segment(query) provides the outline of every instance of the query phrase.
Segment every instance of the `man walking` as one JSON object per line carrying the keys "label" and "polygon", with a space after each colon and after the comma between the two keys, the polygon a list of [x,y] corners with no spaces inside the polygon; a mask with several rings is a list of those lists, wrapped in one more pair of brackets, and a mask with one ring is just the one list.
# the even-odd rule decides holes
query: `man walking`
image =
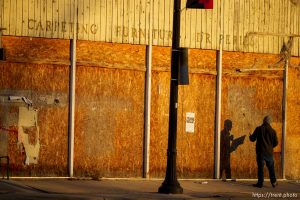
{"label": "man walking", "polygon": [[269,173],[270,180],[273,187],[276,187],[277,184],[275,175],[274,164],[274,157],[273,148],[277,146],[278,145],[278,141],[277,137],[276,132],[271,126],[271,118],[270,116],[266,116],[263,120],[263,124],[255,129],[254,133],[249,137],[251,142],[255,142],[256,140],[256,155],[258,170],[258,182],[252,186],[261,188],[263,186],[264,178],[264,162],[266,162],[266,165],[268,169]]}

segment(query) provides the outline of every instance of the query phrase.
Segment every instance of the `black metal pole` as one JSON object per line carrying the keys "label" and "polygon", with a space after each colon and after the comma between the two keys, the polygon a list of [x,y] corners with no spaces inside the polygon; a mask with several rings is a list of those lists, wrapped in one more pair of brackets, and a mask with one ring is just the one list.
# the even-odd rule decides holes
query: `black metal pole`
{"label": "black metal pole", "polygon": [[177,131],[177,119],[178,97],[178,80],[179,58],[180,26],[180,10],[181,0],[174,0],[173,28],[172,48],[171,63],[171,75],[170,92],[169,125],[168,143],[167,158],[167,166],[165,179],[158,191],[160,193],[166,193],[181,194],[183,191],[183,189],[180,185],[177,179],[176,166],[176,161],[177,153],[176,149]]}

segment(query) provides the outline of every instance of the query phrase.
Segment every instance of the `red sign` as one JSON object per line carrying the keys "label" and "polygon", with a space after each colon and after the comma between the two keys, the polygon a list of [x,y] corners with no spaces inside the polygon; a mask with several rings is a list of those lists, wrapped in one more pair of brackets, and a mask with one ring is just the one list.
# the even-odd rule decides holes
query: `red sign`
{"label": "red sign", "polygon": [[186,7],[187,8],[205,9],[213,9],[213,0],[187,0]]}

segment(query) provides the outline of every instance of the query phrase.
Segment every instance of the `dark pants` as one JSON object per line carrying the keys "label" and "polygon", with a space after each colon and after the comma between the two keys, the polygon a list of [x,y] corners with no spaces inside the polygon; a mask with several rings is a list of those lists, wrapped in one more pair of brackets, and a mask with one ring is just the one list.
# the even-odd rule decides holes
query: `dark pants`
{"label": "dark pants", "polygon": [[276,181],[274,166],[274,161],[273,156],[267,156],[257,155],[257,159],[258,173],[258,183],[259,185],[263,185],[264,179],[264,162],[266,162],[266,165],[268,169],[269,173],[269,175],[271,183],[275,183]]}

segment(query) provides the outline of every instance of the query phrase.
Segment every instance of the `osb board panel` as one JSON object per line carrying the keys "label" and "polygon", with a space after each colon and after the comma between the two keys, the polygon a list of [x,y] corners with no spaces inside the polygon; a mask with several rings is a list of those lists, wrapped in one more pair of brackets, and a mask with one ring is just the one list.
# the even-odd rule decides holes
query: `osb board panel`
{"label": "osb board panel", "polygon": [[75,131],[75,162],[74,170],[77,176],[89,176],[124,177],[141,176],[142,172],[143,152],[143,137],[144,115],[144,72],[124,70],[104,69],[96,67],[87,67],[79,66],[77,72],[76,100]]}
{"label": "osb board panel", "polygon": [[168,137],[169,107],[170,85],[170,73],[166,72],[153,72],[152,75],[151,106],[150,133],[150,167],[149,171],[151,177],[164,177],[166,168],[167,155]]}
{"label": "osb board panel", "polygon": [[31,38],[32,37],[15,37],[3,36],[2,41],[3,39],[3,47],[5,48],[6,60],[14,60],[18,59],[31,60],[54,60],[58,61],[63,60],[69,60],[70,57],[69,52],[70,45],[70,41],[67,40],[57,39]]}
{"label": "osb board panel", "polygon": [[[84,41],[77,41],[77,62],[98,63],[104,67],[107,65],[118,67],[120,65],[124,65],[129,69],[133,68],[138,69],[145,69],[146,50],[145,46],[138,45],[118,44]],[[6,60],[13,61],[22,59],[29,62],[30,60],[43,62],[45,63],[53,61],[62,61],[67,64],[69,61],[70,42],[66,40],[22,37],[4,36],[3,39],[3,44],[6,51]],[[281,62],[277,65],[273,65],[279,61],[283,61],[281,55],[234,52],[229,52],[223,51],[223,60],[222,65],[225,70],[245,69],[254,68],[269,68],[267,67],[279,68],[283,68],[283,62]],[[207,69],[215,71],[216,65],[216,51],[209,50],[189,49],[189,67],[192,68]],[[161,47],[153,46],[153,70],[156,71],[158,67],[170,71],[171,47]],[[291,64],[298,67],[300,64],[296,57],[291,58]]]}
{"label": "osb board panel", "polygon": [[231,173],[233,178],[256,178],[257,176],[256,156],[255,149],[255,143],[251,143],[249,139],[249,134],[252,134],[256,127],[261,125],[264,116],[271,115],[273,119],[272,127],[276,130],[279,141],[279,145],[274,149],[275,153],[275,168],[277,176],[280,177],[280,170],[281,164],[280,160],[282,127],[282,80],[280,79],[263,78],[255,77],[244,78],[230,77],[223,77],[222,98],[222,115],[221,119],[222,131],[224,128],[224,121],[228,119],[232,121],[232,128],[231,133],[235,139],[245,136],[244,143],[238,146],[236,150],[231,153]]}
{"label": "osb board panel", "polygon": [[40,158],[38,166],[40,166],[39,172],[41,176],[67,176],[68,144],[68,111],[68,107],[63,108],[44,108],[39,111],[39,121],[38,121],[40,128],[40,142],[41,146],[40,151]]}
{"label": "osb board panel", "polygon": [[[286,177],[289,179],[300,179],[300,156],[299,152],[300,136],[299,138],[300,132],[300,86],[299,88],[300,82],[300,68],[289,68],[289,72],[288,77],[289,80],[288,85],[288,90],[287,115],[287,129],[286,154]],[[300,58],[297,59],[298,63],[300,63]]]}
{"label": "osb board panel", "polygon": [[50,93],[54,91],[63,92],[67,92],[69,87],[68,74],[68,66],[50,65],[43,65],[20,63],[12,63],[6,62],[8,63],[0,63],[0,67],[4,70],[1,71],[1,78],[0,82],[3,89],[17,90],[17,89],[37,91],[44,92],[44,93],[48,92]]}
{"label": "osb board panel", "polygon": [[215,70],[216,68],[216,51],[208,50],[189,49],[189,67],[193,68],[197,68]]}
{"label": "osb board panel", "polygon": [[[145,72],[146,46],[139,45],[103,43],[101,42],[77,41],[76,56],[77,62],[89,65],[97,64],[97,66],[105,67],[108,66],[118,68],[122,67],[128,69],[137,69]],[[70,60],[70,41],[68,40],[38,38],[3,36],[3,46],[5,49],[6,60],[16,62],[33,62],[51,64],[62,63],[69,66]]]}
{"label": "osb board panel", "polygon": [[153,51],[152,59],[152,63],[154,70],[157,67],[163,67],[167,69],[170,69],[171,57],[171,48],[169,47],[161,47],[153,46],[153,48],[152,53]]}
{"label": "osb board panel", "polygon": [[109,63],[115,65],[122,65],[127,64],[129,68],[136,66],[144,68],[140,66],[145,66],[146,50],[145,46],[139,45],[130,45],[126,44],[124,45],[120,44],[106,43],[100,42],[78,41],[77,44],[77,61],[85,61]]}
{"label": "osb board panel", "polygon": [[[213,178],[213,142],[214,120],[214,100],[215,93],[213,89],[215,86],[215,77],[208,75],[200,75],[194,74],[190,76],[190,86],[179,86],[177,137],[177,168],[179,177],[192,178],[202,177],[205,178]],[[152,93],[151,116],[150,170],[150,177],[163,177],[165,173],[167,153],[168,132],[169,110],[169,98],[170,76],[171,75],[167,72],[152,73]],[[185,124],[186,112],[194,112],[196,117],[195,128],[195,133],[187,133],[185,130]]]}
{"label": "osb board panel", "polygon": [[[283,56],[272,54],[244,53],[245,52],[234,52],[222,51],[222,65],[224,72],[229,71],[235,71],[238,69],[263,69],[269,68],[278,69],[283,68],[284,63],[282,57]],[[189,65],[190,69],[206,69],[212,71],[216,71],[216,51],[209,50],[189,49]],[[171,55],[171,47],[159,47],[153,46],[153,70],[156,71],[158,67],[170,70]],[[297,62],[297,57],[291,57],[291,65],[298,67],[300,66],[299,60]],[[261,72],[265,74],[265,71]],[[255,72],[254,74],[260,74]],[[274,75],[274,72],[270,73]]]}
{"label": "osb board panel", "polygon": [[[178,162],[179,176],[183,177],[200,178],[198,177],[209,178],[213,178],[214,154],[214,123],[215,119],[214,115],[215,103],[215,77],[211,75],[206,75],[192,74],[190,77],[190,84],[187,86],[179,86],[178,115]],[[186,113],[191,112],[195,113],[195,127],[194,133],[186,133]]]}
{"label": "osb board panel", "polygon": [[[189,60],[188,60],[190,69],[191,68],[197,68],[215,70],[216,62],[216,52],[211,50],[210,50],[189,49],[188,53],[189,55]],[[168,71],[170,70],[171,60],[171,47],[163,47],[153,46],[153,59],[152,63],[154,72],[155,70],[156,72],[157,68],[162,68],[166,70],[164,71]]]}
{"label": "osb board panel", "polygon": [[[269,54],[248,53],[240,52],[231,52],[223,51],[223,56],[222,65],[224,69],[244,69],[275,68],[283,68],[284,63],[281,55]],[[294,59],[293,62],[295,62]]]}
{"label": "osb board panel", "polygon": [[[10,158],[11,176],[63,176],[67,175],[67,144],[68,108],[65,100],[67,95],[68,67],[57,66],[7,63],[0,63],[1,73],[1,77],[0,88],[2,97],[11,95],[20,96],[24,96],[33,101],[34,108],[38,110],[38,117],[37,121],[40,132],[40,148],[38,164],[24,165],[26,154],[23,149],[17,146],[18,130],[18,106],[25,106],[6,102],[1,102],[1,110],[6,112],[1,112],[1,126],[10,129],[8,133],[8,155]],[[55,97],[60,101],[55,104],[53,100]],[[7,119],[7,115],[12,116]],[[59,98],[64,96],[64,99]]]}
{"label": "osb board panel", "polygon": [[[25,90],[35,99],[40,96],[44,96],[52,92],[66,94],[68,91],[68,66],[53,65],[19,64],[1,63],[0,66],[1,84],[1,88],[14,91]],[[150,168],[150,172],[151,176],[156,176],[163,177],[165,172],[168,127],[169,85],[169,72],[152,72],[154,73],[152,90],[153,96],[152,101],[151,128],[151,153]],[[78,60],[86,61],[114,63],[116,67],[123,64],[130,68],[130,64],[144,67],[145,51],[145,47],[132,45],[122,45],[86,42],[80,41],[77,49]],[[292,57],[290,63],[294,67],[290,67],[289,80],[288,107],[287,146],[287,177],[295,178],[299,177],[299,163],[294,160],[299,160],[298,147],[299,125],[299,86],[299,72],[295,67],[299,67],[300,63],[299,58]],[[24,57],[31,59],[63,59],[68,60],[69,42],[61,43],[56,40],[33,39],[35,44],[31,48],[25,47],[31,39],[25,38],[20,38],[4,37],[4,41],[8,40],[6,48],[9,58]],[[265,68],[279,60],[279,56],[275,55],[229,52],[223,52],[223,61],[224,71],[229,70],[235,71],[236,68]],[[51,105],[42,104],[39,113],[42,119],[50,119],[49,125],[41,126],[41,133],[50,131],[67,137],[67,106],[62,109]],[[195,177],[212,177],[213,169],[213,161],[209,160],[205,165],[209,166],[209,172],[196,169],[198,161],[194,163],[188,163],[193,167],[187,168],[184,162],[189,162],[188,156],[182,155],[182,152],[189,152],[188,146],[191,140],[191,148],[197,139],[193,140],[194,135],[188,135],[185,140],[178,139],[178,167],[180,176]],[[230,84],[225,81],[224,84],[230,85],[231,94],[237,91],[242,95],[237,100],[230,104],[232,109],[239,102],[243,102],[243,97],[256,98],[253,94],[253,89],[247,87],[254,77],[254,82],[258,81],[254,88],[266,84],[273,83],[273,79],[263,79],[258,77],[267,72],[253,72],[250,77],[230,78]],[[191,68],[208,68],[213,71],[215,67],[215,51],[208,51],[190,49],[190,56],[189,60]],[[241,166],[235,166],[239,159],[243,160],[242,153],[238,154],[245,146],[243,143],[232,155],[232,171],[234,176],[247,178],[251,177],[256,178],[256,168],[255,157],[250,157],[251,162],[248,168],[244,162]],[[111,127],[111,122],[106,125],[99,124],[95,125],[95,120],[86,120],[86,124],[77,126],[83,126],[86,133],[90,124],[94,127],[105,130],[99,135],[90,137],[85,143],[89,144],[91,139],[104,138],[99,144],[107,144],[105,150],[100,150],[94,146],[89,147],[86,151],[90,153],[95,150],[98,154],[105,154],[111,150],[114,143],[112,141],[101,143],[114,134],[106,134]],[[170,70],[170,56],[171,48],[153,47],[153,69],[155,71],[157,67],[164,67],[167,71]],[[55,153],[50,153],[44,149],[43,143],[51,143],[52,136],[51,132],[41,144],[41,153],[45,150],[45,154],[51,155],[51,162],[58,164],[63,163],[64,167],[49,172],[55,175],[65,171],[67,149],[65,137],[65,142],[59,144],[55,149],[64,148],[65,155],[61,157],[59,152],[57,159]],[[91,91],[95,93],[100,91],[102,95],[111,96],[114,92],[109,85],[118,84],[105,78],[99,83],[98,81],[103,79],[95,78],[93,84],[97,83],[97,87],[92,87]],[[240,131],[248,127],[247,120],[240,121],[239,115],[242,114],[239,108],[235,118],[231,118],[233,121],[233,128],[232,133],[237,137],[243,135]],[[108,171],[108,176],[114,176],[125,175],[116,168],[114,172],[110,172],[112,160],[110,156],[106,156],[101,172],[95,170],[89,173],[102,175]],[[83,122],[94,108],[90,107],[99,103],[90,105],[89,109],[85,109],[85,105],[78,104],[76,124]],[[223,88],[223,92],[222,129],[224,120],[230,117],[228,113],[228,102],[233,102],[226,99],[226,89]],[[118,105],[122,108],[127,108],[127,101],[111,100],[111,98],[103,98],[98,101],[103,105],[112,103]],[[117,72],[128,73],[130,77],[134,74],[144,74],[143,72],[128,72],[124,70],[103,69],[105,77],[108,73],[111,77],[115,78]],[[201,141],[209,140],[209,145],[213,145],[213,131],[210,131],[211,127],[207,127],[202,131],[209,130],[212,135],[202,138],[197,138]],[[251,133],[261,122],[263,115],[256,115],[258,120],[249,129]],[[190,86],[179,87],[179,107],[183,93],[188,90]],[[184,125],[181,119],[185,120],[185,114],[178,115],[179,121],[178,128],[182,132]],[[101,164],[95,164],[90,160],[85,162],[89,169],[101,167]],[[192,74],[190,78],[198,80],[207,80],[203,77],[214,77]],[[280,161],[280,146],[276,154],[276,164],[278,168]],[[60,119],[60,111],[65,120],[59,125],[55,124],[55,119]],[[210,88],[211,92],[215,92],[215,86],[209,81],[205,87]],[[200,152],[207,159],[213,159],[212,152],[206,153]],[[139,91],[139,105],[143,106],[143,92]],[[212,105],[214,104],[214,95],[208,95],[209,99],[204,98]],[[192,106],[183,104],[183,112],[192,110]],[[138,85],[140,87],[144,86],[143,80],[144,76],[140,75]],[[43,43],[48,44],[55,44],[55,49],[52,53],[52,47],[44,47]],[[197,85],[196,89],[191,92],[186,93],[183,96],[192,94],[197,97]],[[270,106],[270,102],[264,104],[259,104],[258,108],[264,110],[264,106]],[[93,66],[90,67],[78,66],[78,70],[97,68]],[[81,78],[77,77],[77,82],[88,81],[82,75]],[[277,124],[277,128],[279,137],[281,134],[281,124]],[[133,175],[132,171],[136,168],[136,164],[129,169],[129,175]],[[107,106],[110,108],[103,108],[105,113],[110,113],[111,106]],[[210,119],[214,112],[214,106],[210,107]],[[102,120],[111,114],[96,116]],[[84,174],[90,174],[84,169],[80,169],[79,173]],[[163,91],[158,99],[155,98],[159,90]],[[278,103],[274,103],[273,109],[277,108],[281,112],[278,107]],[[196,123],[201,120],[196,112]],[[127,85],[127,78],[125,76],[123,85]],[[79,93],[81,90],[81,83],[77,86]],[[276,83],[275,86],[281,89],[281,84]],[[75,162],[75,166],[82,161],[79,159]],[[89,95],[90,90],[85,89],[86,93],[85,95]],[[16,108],[12,108],[12,112],[17,114]],[[178,131],[178,138],[184,138],[184,133],[181,137]],[[142,145],[143,138],[140,136],[140,145]],[[82,151],[78,151],[75,156],[80,155]],[[139,151],[138,160],[143,152]],[[141,167],[140,160],[133,163],[139,163],[139,167]],[[102,84],[106,81],[113,84]],[[268,72],[267,74],[271,75],[275,72]],[[143,115],[138,119],[143,121]],[[58,132],[54,130],[58,127],[60,127]],[[158,138],[152,138],[153,133]],[[249,148],[254,148],[253,142]],[[275,67],[282,67],[282,63]],[[234,85],[241,86],[241,90]],[[282,92],[278,92],[278,99]],[[234,99],[233,95],[229,95],[231,99]],[[207,122],[211,126],[214,122]],[[142,136],[142,129],[138,131]],[[161,100],[161,95],[166,95]],[[84,148],[78,145],[76,148]],[[137,176],[140,176],[141,172],[140,170]],[[204,145],[202,141],[199,146]],[[55,108],[57,111],[50,111]],[[54,141],[61,141],[59,138]],[[259,94],[263,94],[263,89]],[[15,52],[18,56],[14,57]],[[158,146],[159,150],[154,149]],[[195,169],[192,173],[191,168]],[[122,75],[118,77],[123,77],[126,75]],[[40,138],[44,137],[42,133]],[[74,142],[80,142],[80,139]],[[278,77],[282,76],[281,72]],[[22,75],[26,72],[26,76]],[[202,124],[206,126],[206,122]],[[199,148],[196,144],[196,149]],[[133,49],[131,53],[131,46]],[[161,78],[154,78],[157,76]],[[53,119],[50,118],[54,115]]]}

